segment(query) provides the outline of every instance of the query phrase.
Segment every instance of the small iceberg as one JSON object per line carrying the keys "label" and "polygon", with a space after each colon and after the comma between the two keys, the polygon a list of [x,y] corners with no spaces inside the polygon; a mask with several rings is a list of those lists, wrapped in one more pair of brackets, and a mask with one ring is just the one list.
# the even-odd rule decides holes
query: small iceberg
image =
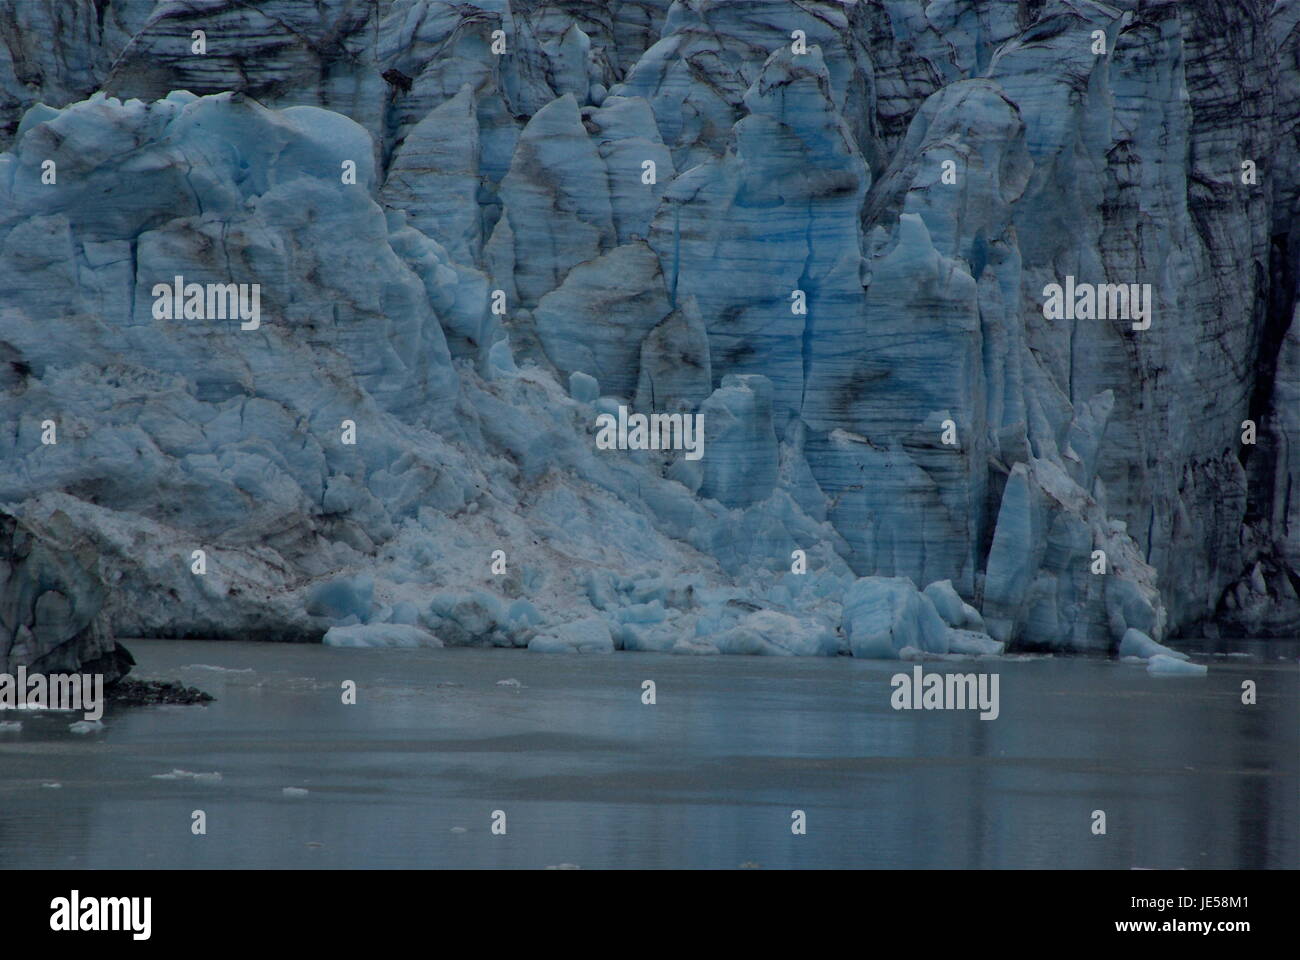
{"label": "small iceberg", "polygon": [[1147,665],[1148,674],[1163,676],[1205,676],[1209,669],[1204,665],[1197,664],[1162,654],[1157,654],[1148,658]]}
{"label": "small iceberg", "polygon": [[421,628],[412,625],[383,623],[331,627],[325,634],[322,642],[325,646],[355,648],[398,648],[443,647],[442,642],[432,634]]}
{"label": "small iceberg", "polygon": [[222,780],[222,774],[218,772],[192,772],[180,769],[174,769],[168,773],[151,775],[151,779],[170,780],[192,780],[198,782],[218,782]]}

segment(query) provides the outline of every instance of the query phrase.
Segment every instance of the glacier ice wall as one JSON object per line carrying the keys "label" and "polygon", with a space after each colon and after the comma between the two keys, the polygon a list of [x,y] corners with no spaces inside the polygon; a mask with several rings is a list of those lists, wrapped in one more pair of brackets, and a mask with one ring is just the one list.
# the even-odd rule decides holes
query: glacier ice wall
{"label": "glacier ice wall", "polygon": [[[63,558],[47,582],[15,562],[0,568],[0,659],[29,661],[56,648],[100,656],[116,635],[223,636],[530,646],[535,649],[896,655],[904,648],[1113,650],[1130,629],[1155,638],[1212,623],[1255,633],[1295,628],[1300,577],[1300,333],[1295,324],[1300,3],[914,0],[640,0],[141,2],[0,3],[0,496],[13,540]],[[704,415],[703,458],[670,451],[596,449],[596,417],[629,410]],[[160,310],[155,289],[175,281],[258,286],[261,324]],[[1046,287],[1149,284],[1151,319],[1046,316]]]}

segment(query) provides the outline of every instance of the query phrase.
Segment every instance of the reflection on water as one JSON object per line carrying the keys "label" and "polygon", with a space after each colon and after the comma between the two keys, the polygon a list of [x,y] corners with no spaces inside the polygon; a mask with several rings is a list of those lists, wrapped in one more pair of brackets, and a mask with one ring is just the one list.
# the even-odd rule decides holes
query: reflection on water
{"label": "reflection on water", "polygon": [[[889,678],[912,665],[847,659],[691,658],[665,655],[551,656],[501,650],[339,650],[319,646],[136,640],[139,675],[183,679],[219,697],[207,707],[109,708],[101,735],[72,735],[67,717],[26,715],[18,733],[0,733],[0,867],[542,867],[569,863],[585,867],[943,867],[1293,868],[1300,864],[1300,679],[1294,643],[1239,646],[1249,657],[1206,648],[1209,677],[1156,679],[1139,666],[1094,660],[1043,658],[926,665],[928,670],[995,670],[1000,674],[1001,714],[989,722],[970,712],[893,711]],[[221,774],[221,780],[157,779],[173,770]],[[1258,683],[1258,705],[1241,705],[1241,683]],[[191,835],[191,812],[206,811],[207,836]],[[807,835],[791,834],[791,811],[806,811]],[[1107,835],[1091,835],[1091,813],[1106,811]],[[506,811],[506,835],[490,833],[493,810]],[[642,705],[642,681],[656,681],[657,704]],[[341,703],[344,680],[357,682],[358,704]],[[306,788],[306,796],[285,796],[285,787]]]}

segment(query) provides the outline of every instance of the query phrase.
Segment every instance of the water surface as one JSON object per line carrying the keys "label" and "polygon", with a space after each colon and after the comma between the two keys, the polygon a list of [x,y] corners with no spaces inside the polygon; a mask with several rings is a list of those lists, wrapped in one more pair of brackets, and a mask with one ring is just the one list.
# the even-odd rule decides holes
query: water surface
{"label": "water surface", "polygon": [[[195,683],[219,698],[208,706],[109,708],[102,734],[74,735],[61,714],[24,715],[22,731],[0,734],[0,867],[332,868],[580,866],[584,868],[895,867],[1293,868],[1300,864],[1300,674],[1297,643],[1203,646],[1206,678],[1153,679],[1139,666],[1090,659],[1046,658],[926,663],[926,670],[995,671],[1000,675],[1000,717],[982,722],[974,712],[891,710],[889,678],[912,664],[852,660],[655,655],[564,656],[505,650],[344,650],[311,645],[134,640],[137,675]],[[220,779],[157,779],[174,770],[220,774]],[[1241,705],[1241,683],[1258,683],[1258,705]],[[1092,810],[1106,811],[1107,835],[1091,834]],[[191,834],[191,813],[206,811],[207,836]],[[791,834],[793,810],[806,813],[807,835]],[[341,703],[345,679],[358,686],[357,705]],[[642,681],[655,681],[657,704],[642,704]],[[489,830],[495,809],[506,812],[506,835]]]}

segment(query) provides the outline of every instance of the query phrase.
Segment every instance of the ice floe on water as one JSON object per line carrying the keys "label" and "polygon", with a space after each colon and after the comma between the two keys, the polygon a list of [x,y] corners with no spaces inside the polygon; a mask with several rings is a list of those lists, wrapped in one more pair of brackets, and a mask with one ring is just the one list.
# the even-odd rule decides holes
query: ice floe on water
{"label": "ice floe on water", "polygon": [[150,775],[152,779],[165,780],[186,780],[196,782],[207,782],[211,783],[220,782],[223,778],[221,772],[192,772],[177,768],[167,773]]}
{"label": "ice floe on water", "polygon": [[331,627],[325,634],[322,642],[327,646],[360,648],[369,647],[395,647],[410,648],[443,646],[442,642],[430,632],[419,627],[402,624],[355,624],[357,625]]}
{"label": "ice floe on water", "polygon": [[1153,675],[1173,677],[1180,676],[1205,676],[1208,672],[1207,666],[1172,657],[1162,654],[1156,654],[1147,659],[1147,672]]}

